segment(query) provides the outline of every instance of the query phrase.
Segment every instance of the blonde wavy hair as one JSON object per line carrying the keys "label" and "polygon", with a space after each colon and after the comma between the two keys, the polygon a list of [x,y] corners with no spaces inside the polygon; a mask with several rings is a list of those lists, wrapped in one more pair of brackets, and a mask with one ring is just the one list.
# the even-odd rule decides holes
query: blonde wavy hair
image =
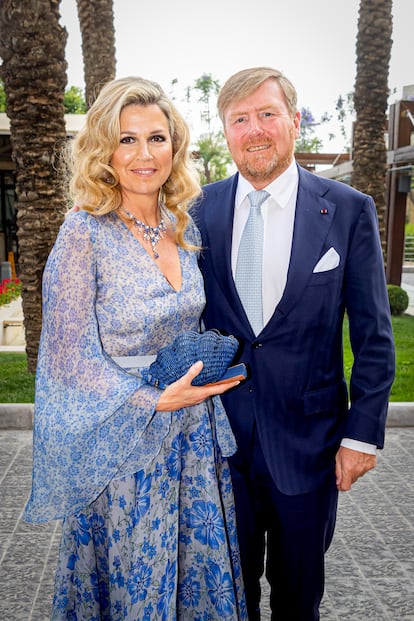
{"label": "blonde wavy hair", "polygon": [[287,79],[281,71],[268,67],[256,67],[239,71],[228,79],[222,87],[218,97],[217,104],[218,112],[223,125],[225,125],[225,113],[227,108],[231,103],[239,101],[249,96],[259,88],[263,83],[269,79],[273,79],[278,82],[285,96],[290,113],[293,119],[297,111],[297,93],[295,88],[288,78]]}
{"label": "blonde wavy hair", "polygon": [[160,200],[176,218],[175,234],[177,243],[184,248],[194,248],[183,240],[189,219],[187,212],[193,201],[199,196],[201,191],[198,174],[190,158],[189,149],[190,135],[187,123],[157,83],[140,77],[127,77],[110,81],[104,85],[95,101],[87,113],[85,125],[68,145],[66,156],[67,185],[70,200],[92,214],[98,216],[117,210],[123,201],[117,173],[110,165],[111,158],[120,141],[120,115],[123,108],[129,105],[157,105],[166,116],[172,142],[173,156],[172,169],[169,177],[160,190]]}

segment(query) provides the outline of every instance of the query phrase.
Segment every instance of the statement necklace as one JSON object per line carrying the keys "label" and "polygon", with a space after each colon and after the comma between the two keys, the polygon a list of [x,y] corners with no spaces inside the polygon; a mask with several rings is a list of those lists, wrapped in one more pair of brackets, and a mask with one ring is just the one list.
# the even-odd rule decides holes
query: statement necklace
{"label": "statement necklace", "polygon": [[139,233],[143,235],[143,239],[151,244],[154,259],[158,259],[159,255],[155,248],[158,242],[163,238],[163,234],[167,231],[164,220],[161,214],[160,218],[160,222],[158,226],[154,227],[148,225],[138,219],[132,214],[123,207],[120,208],[128,218],[133,221]]}

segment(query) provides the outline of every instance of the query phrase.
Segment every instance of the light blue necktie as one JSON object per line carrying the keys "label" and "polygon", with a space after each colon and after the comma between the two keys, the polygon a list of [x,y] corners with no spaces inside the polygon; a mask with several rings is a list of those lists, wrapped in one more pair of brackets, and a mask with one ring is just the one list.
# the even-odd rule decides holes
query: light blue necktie
{"label": "light blue necktie", "polygon": [[241,237],[237,259],[235,281],[237,290],[245,311],[255,335],[259,334],[263,327],[262,273],[264,227],[261,206],[269,195],[265,189],[249,192],[250,210],[249,215]]}

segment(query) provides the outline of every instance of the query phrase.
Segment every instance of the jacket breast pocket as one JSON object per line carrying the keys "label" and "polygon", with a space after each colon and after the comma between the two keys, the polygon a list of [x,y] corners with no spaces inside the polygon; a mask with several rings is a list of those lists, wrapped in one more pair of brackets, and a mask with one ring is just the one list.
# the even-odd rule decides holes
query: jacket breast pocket
{"label": "jacket breast pocket", "polygon": [[316,272],[312,273],[310,278],[308,282],[308,286],[321,286],[333,283],[342,277],[342,272],[343,272],[342,268],[339,266],[333,269],[320,272]]}

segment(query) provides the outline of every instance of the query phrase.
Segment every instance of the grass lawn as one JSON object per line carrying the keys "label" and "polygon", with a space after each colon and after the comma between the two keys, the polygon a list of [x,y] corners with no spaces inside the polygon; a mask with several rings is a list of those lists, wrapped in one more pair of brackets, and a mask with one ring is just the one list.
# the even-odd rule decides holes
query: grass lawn
{"label": "grass lawn", "polygon": [[0,355],[0,403],[32,403],[34,399],[34,375],[27,372],[26,355],[23,353],[2,353]]}
{"label": "grass lawn", "polygon": [[[396,402],[414,401],[414,316],[406,314],[392,318],[394,337],[395,341],[397,366],[396,377],[392,390],[390,400]],[[0,403],[32,403],[34,398],[34,376],[27,372],[25,354],[15,353],[0,353]],[[344,325],[344,353],[346,378],[349,378],[353,357],[349,346],[347,321]]]}
{"label": "grass lawn", "polygon": [[[390,401],[397,402],[409,402],[414,401],[414,316],[406,314],[399,316],[392,316],[392,322],[396,353],[396,377],[391,392]],[[348,381],[349,379],[353,358],[348,339],[348,325],[346,320],[344,326],[344,356],[345,374]]]}

